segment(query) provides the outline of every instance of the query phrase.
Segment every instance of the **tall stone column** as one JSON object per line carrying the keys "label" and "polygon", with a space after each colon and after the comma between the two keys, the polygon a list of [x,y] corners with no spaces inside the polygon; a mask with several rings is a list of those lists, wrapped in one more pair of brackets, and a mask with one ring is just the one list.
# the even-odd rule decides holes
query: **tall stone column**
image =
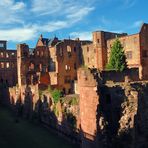
{"label": "tall stone column", "polygon": [[97,83],[93,75],[90,71],[91,70],[84,69],[80,69],[78,72],[78,84],[80,95],[80,100],[79,104],[80,110],[80,121],[82,144],[82,148],[93,148],[97,147],[96,144],[97,123],[97,109],[98,105],[99,97],[97,93]]}

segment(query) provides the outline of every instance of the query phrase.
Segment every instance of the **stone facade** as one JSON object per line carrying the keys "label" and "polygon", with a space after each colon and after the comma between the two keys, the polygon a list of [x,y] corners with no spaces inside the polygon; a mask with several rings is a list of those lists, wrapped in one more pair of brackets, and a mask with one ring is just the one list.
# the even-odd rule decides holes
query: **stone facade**
{"label": "stone facade", "polygon": [[146,81],[142,82],[132,82],[128,81],[122,82],[110,82],[106,83],[101,81],[99,77],[99,73],[95,70],[85,69],[79,69],[78,74],[78,80],[80,96],[80,105],[79,103],[80,111],[80,126],[83,133],[81,136],[82,138],[82,148],[93,148],[97,147],[101,148],[112,147],[116,148],[120,147],[123,148],[136,148],[147,147],[147,129],[148,129],[146,112],[147,114],[147,100],[146,102],[148,85]]}
{"label": "stone facade", "polygon": [[105,70],[105,67],[109,59],[111,48],[113,44],[117,37],[118,37],[121,42],[125,52],[127,60],[128,67],[131,68],[139,68],[139,77],[142,79],[146,79],[148,78],[147,73],[148,73],[147,68],[148,63],[147,53],[148,45],[147,41],[148,37],[148,24],[143,24],[141,28],[139,33],[131,35],[127,35],[126,33],[120,34],[108,32],[100,31],[93,32],[93,43],[90,43],[87,45],[82,46],[83,56],[84,61],[84,65],[85,65],[90,68],[96,68],[100,70]]}
{"label": "stone facade", "polygon": [[[121,34],[102,31],[93,32],[93,41],[81,41],[78,39],[74,40],[68,39],[60,40],[56,37],[52,39],[43,38],[42,34],[38,40],[35,48],[31,49],[28,45],[24,44],[19,44],[17,47],[17,52],[14,50],[6,50],[7,46],[5,41],[1,41],[0,44],[1,57],[0,68],[1,74],[0,72],[1,79],[7,81],[11,86],[16,85],[18,80],[19,86],[27,84],[37,84],[50,85],[54,88],[57,88],[61,90],[66,94],[74,92],[74,81],[77,80],[77,71],[79,67],[84,66],[91,68],[96,68],[100,70],[105,70],[105,67],[109,59],[111,48],[114,41],[118,37],[122,44],[127,58],[127,63],[129,68],[139,68],[139,75],[140,79],[148,79],[148,73],[147,68],[148,63],[147,52],[148,46],[147,42],[148,26],[147,24],[143,24],[139,33],[132,35],[128,35],[125,33]],[[13,76],[13,80],[8,76]]]}
{"label": "stone facade", "polygon": [[[51,81],[54,80],[53,85],[56,85],[56,89],[57,88],[61,90],[65,93],[67,94],[69,93],[73,93],[74,89],[74,81],[77,80],[77,69],[80,67],[81,63],[81,50],[80,45],[81,45],[79,40],[62,40],[64,41],[60,41],[53,47],[49,47],[50,55],[51,60],[55,62],[55,71],[52,71],[52,73],[50,73],[51,79]],[[55,82],[57,83],[54,83]]]}
{"label": "stone facade", "polygon": [[73,93],[74,89],[74,82],[77,78],[77,70],[80,66],[82,62],[81,61],[81,54],[82,56],[81,49],[81,42],[78,40],[80,39],[74,40],[67,39],[63,40],[59,40],[58,38],[50,39],[51,40],[42,37],[42,34],[39,39],[35,48],[34,49],[30,49],[28,45],[24,44],[19,44],[17,47],[17,60],[18,74],[18,78],[19,86],[27,84],[35,84],[37,83],[47,85],[51,85],[51,87],[56,88],[61,90],[65,93],[67,94],[69,93]]}
{"label": "stone facade", "polygon": [[87,45],[82,45],[83,57],[84,65],[90,68],[96,68],[100,70],[104,70],[107,62],[107,40],[122,36],[123,36],[127,35],[125,33],[121,34],[108,32],[100,31],[95,31],[97,32],[93,32],[93,42],[91,43],[85,44]]}
{"label": "stone facade", "polygon": [[5,83],[9,86],[15,86],[17,83],[17,68],[16,64],[17,66],[16,59],[16,50],[8,50],[7,47],[7,42],[5,41],[0,41],[0,81],[1,81],[0,83],[4,82]]}

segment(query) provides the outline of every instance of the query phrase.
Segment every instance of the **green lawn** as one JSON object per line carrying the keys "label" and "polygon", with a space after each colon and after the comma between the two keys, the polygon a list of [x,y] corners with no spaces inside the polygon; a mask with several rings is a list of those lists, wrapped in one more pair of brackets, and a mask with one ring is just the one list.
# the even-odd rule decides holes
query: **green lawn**
{"label": "green lawn", "polygon": [[30,123],[26,121],[21,120],[19,123],[15,123],[14,120],[14,119],[10,112],[0,107],[0,148],[78,148],[78,146],[74,145],[73,145],[69,143],[63,139],[51,133],[45,129],[41,127]]}

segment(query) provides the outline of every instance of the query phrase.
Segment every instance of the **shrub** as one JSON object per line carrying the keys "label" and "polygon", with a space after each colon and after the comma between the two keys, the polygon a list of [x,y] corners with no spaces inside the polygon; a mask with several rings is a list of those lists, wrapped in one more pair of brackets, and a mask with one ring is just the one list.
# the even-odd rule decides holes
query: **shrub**
{"label": "shrub", "polygon": [[69,105],[78,105],[78,99],[75,97],[74,97],[70,100]]}
{"label": "shrub", "polygon": [[54,101],[54,103],[57,103],[60,99],[62,95],[61,91],[56,89],[54,89],[51,93],[52,97]]}

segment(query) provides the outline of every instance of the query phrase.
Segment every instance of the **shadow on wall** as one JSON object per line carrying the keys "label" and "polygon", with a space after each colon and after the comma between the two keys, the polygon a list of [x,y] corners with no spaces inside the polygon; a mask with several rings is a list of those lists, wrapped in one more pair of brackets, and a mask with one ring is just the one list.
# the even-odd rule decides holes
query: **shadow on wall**
{"label": "shadow on wall", "polygon": [[148,96],[148,83],[134,83],[136,84],[132,84],[132,87],[136,89],[137,90],[139,95],[138,98],[138,102],[137,102],[138,104],[137,113],[135,117],[134,127],[135,129],[134,142],[135,148],[147,148],[148,146],[148,98],[147,100]]}
{"label": "shadow on wall", "polygon": [[[97,128],[98,126],[97,133],[97,137],[98,145],[102,148],[108,147],[109,148],[111,147],[116,148],[116,139],[118,136],[118,131],[120,127],[119,122],[121,118],[122,114],[122,109],[121,107],[123,103],[126,99],[126,97],[124,93],[124,90],[119,86],[111,87],[103,86],[99,88],[100,96],[100,97],[97,114]],[[118,144],[117,146],[119,146]]]}
{"label": "shadow on wall", "polygon": [[116,148],[116,143],[118,148],[119,145],[117,143],[118,131],[120,127],[119,121],[120,121],[122,114],[122,109],[121,107],[123,103],[126,99],[126,97],[122,88],[123,87],[118,86],[112,87],[108,87],[104,85],[98,88],[99,90],[100,96],[97,113],[97,145],[101,148]]}
{"label": "shadow on wall", "polygon": [[[5,104],[10,105],[10,97],[8,84],[4,81],[3,80],[2,78],[0,81],[0,103],[3,105],[7,105]],[[13,103],[13,102],[12,101],[12,103]]]}
{"label": "shadow on wall", "polygon": [[[19,119],[23,117],[24,118],[36,123],[36,122],[41,124],[52,131],[70,141],[79,145],[81,144],[82,148],[97,148],[95,147],[104,148],[132,148],[130,147],[139,148],[147,148],[148,142],[147,137],[148,139],[148,99],[147,101],[148,93],[148,84],[144,83],[134,83],[125,85],[107,86],[103,85],[97,89],[100,95],[98,108],[97,113],[97,129],[96,136],[93,137],[84,132],[81,128],[77,129],[75,125],[76,121],[75,117],[70,113],[66,114],[62,114],[56,110],[52,109],[53,103],[51,99],[44,95],[43,100],[40,97],[34,105],[33,102],[33,95],[31,91],[31,88],[27,87],[26,88],[24,96],[24,102],[22,102],[21,98],[17,98],[16,103],[10,99],[9,91],[7,86],[1,85],[1,101],[4,104],[11,106],[15,113],[15,117],[17,122],[19,122]],[[57,114],[61,114],[57,118]]]}
{"label": "shadow on wall", "polygon": [[147,137],[148,139],[148,115],[147,117],[148,109],[148,99],[147,101],[148,93],[148,84],[145,84],[136,83],[132,84],[128,84],[123,86],[118,85],[118,86],[111,87],[103,86],[100,89],[100,104],[98,105],[97,124],[98,122],[97,137],[97,143],[100,148],[132,148],[147,148],[148,142]]}
{"label": "shadow on wall", "polygon": [[[20,118],[23,118],[30,121],[34,123],[38,123],[43,125],[44,126],[48,129],[54,132],[60,136],[70,141],[78,147],[80,147],[81,139],[79,129],[77,129],[76,125],[77,121],[75,116],[71,113],[69,112],[65,114],[63,112],[63,114],[54,108],[53,107],[53,103],[51,98],[49,98],[45,95],[44,94],[43,99],[39,98],[36,102],[33,102],[34,98],[33,99],[34,95],[32,92],[30,87],[28,86],[27,85],[24,94],[24,99],[23,99],[20,97],[16,98],[18,99],[12,99],[17,101],[16,102],[12,101],[11,102],[12,98],[10,98],[9,89],[8,87],[4,87],[0,90],[2,90],[1,97],[5,106],[11,107],[11,108],[14,113],[16,122],[19,122]],[[59,121],[59,115],[60,114],[61,114],[60,119]],[[62,102],[59,102],[60,105],[62,105]]]}
{"label": "shadow on wall", "polygon": [[107,81],[120,82],[124,82],[126,77],[129,77],[127,78],[131,81],[139,81],[139,69],[137,68],[130,68],[132,69],[127,69],[122,72],[113,70],[111,71],[104,71],[100,72],[100,78],[102,79],[103,83],[106,83]]}

